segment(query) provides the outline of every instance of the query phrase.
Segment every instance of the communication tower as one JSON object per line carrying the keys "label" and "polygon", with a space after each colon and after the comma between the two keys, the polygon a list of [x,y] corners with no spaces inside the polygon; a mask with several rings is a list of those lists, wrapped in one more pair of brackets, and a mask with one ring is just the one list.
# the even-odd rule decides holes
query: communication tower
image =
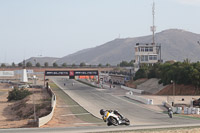
{"label": "communication tower", "polygon": [[152,35],[153,39],[152,37],[153,41],[152,44],[155,45],[155,33],[156,29],[155,22],[155,2],[153,0],[152,13],[153,18],[152,22],[153,20],[153,25],[151,27]]}

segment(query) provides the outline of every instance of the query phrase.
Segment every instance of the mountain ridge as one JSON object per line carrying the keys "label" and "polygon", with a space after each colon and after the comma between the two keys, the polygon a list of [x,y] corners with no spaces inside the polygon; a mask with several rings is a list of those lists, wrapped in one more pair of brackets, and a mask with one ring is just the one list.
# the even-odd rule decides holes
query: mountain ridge
{"label": "mountain ridge", "polygon": [[[101,45],[96,46],[91,48],[87,48],[65,56],[61,58],[56,59],[55,62],[60,65],[64,63],[71,64],[81,64],[79,63],[84,62],[87,64],[97,65],[101,63],[101,64],[105,64],[104,65],[108,63],[112,65],[116,65],[120,63],[121,61],[125,60],[127,61],[134,60],[134,48],[136,43],[152,43],[152,35],[148,35],[144,36],[129,38],[117,38],[113,40],[107,42]],[[200,59],[200,45],[196,42],[200,40],[200,34],[190,32],[185,30],[179,29],[169,29],[161,31],[155,34],[155,42],[161,44],[161,51],[162,59],[165,61],[169,60],[173,60],[182,61],[187,58],[191,60],[192,61],[199,61]]]}

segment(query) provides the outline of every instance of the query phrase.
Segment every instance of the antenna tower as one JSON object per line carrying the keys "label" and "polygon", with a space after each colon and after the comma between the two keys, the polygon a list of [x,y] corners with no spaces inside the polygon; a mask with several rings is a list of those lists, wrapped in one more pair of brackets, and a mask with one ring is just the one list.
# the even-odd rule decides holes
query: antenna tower
{"label": "antenna tower", "polygon": [[156,27],[154,23],[155,19],[155,2],[153,1],[152,11],[153,19],[153,26],[151,26],[151,30],[153,34],[153,43],[151,44],[155,45],[155,35]]}

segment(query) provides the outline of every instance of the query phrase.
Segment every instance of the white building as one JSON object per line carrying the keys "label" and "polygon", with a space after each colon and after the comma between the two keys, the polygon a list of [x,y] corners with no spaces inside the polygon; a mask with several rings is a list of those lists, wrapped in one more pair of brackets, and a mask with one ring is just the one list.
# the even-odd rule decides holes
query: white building
{"label": "white building", "polygon": [[160,61],[161,55],[160,57],[161,51],[160,53],[161,45],[155,44],[147,44],[137,43],[135,47],[135,57],[134,70],[135,72],[139,69],[141,65],[146,64],[151,65]]}

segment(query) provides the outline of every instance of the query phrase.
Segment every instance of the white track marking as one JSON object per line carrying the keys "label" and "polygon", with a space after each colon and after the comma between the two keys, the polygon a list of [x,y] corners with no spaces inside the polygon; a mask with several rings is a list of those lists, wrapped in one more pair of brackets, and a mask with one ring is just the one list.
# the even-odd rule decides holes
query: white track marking
{"label": "white track marking", "polygon": [[73,114],[61,115],[62,116],[70,116],[77,115],[75,116],[82,115],[89,115],[91,113],[82,113],[78,114]]}
{"label": "white track marking", "polygon": [[56,107],[61,108],[65,108],[74,107],[78,107],[80,105],[59,105]]}

